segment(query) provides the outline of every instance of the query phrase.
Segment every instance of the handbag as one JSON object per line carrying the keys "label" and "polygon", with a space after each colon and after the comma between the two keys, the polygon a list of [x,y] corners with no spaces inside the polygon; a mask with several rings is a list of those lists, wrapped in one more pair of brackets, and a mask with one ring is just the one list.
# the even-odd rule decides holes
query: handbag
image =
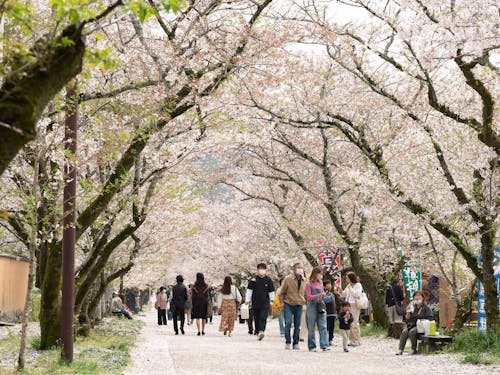
{"label": "handbag", "polygon": [[406,311],[406,306],[404,306],[400,301],[399,303],[396,299],[392,285],[390,287],[395,303],[395,309],[396,313],[400,316],[404,316],[404,315]]}
{"label": "handbag", "polygon": [[317,312],[321,314],[326,313],[326,305],[323,299],[319,299],[316,305],[317,307]]}
{"label": "handbag", "polygon": [[368,298],[366,294],[363,289],[360,297],[356,299],[356,303],[358,308],[360,309],[364,309],[368,308],[369,304]]}

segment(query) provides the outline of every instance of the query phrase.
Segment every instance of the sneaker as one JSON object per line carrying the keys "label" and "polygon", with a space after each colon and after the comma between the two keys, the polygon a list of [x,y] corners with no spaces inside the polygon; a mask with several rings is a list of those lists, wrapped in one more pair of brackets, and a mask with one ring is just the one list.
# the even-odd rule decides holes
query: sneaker
{"label": "sneaker", "polygon": [[290,344],[286,344],[285,346],[285,350],[290,350],[291,349],[291,345]]}
{"label": "sneaker", "polygon": [[300,348],[298,344],[294,344],[296,345],[293,345],[293,350],[300,350]]}
{"label": "sneaker", "polygon": [[417,351],[412,349],[409,353],[409,355],[416,355],[417,353]]}
{"label": "sneaker", "polygon": [[350,351],[346,348],[344,348],[343,350],[344,352],[348,352]]}
{"label": "sneaker", "polygon": [[316,348],[311,348],[313,349],[309,349],[309,352],[316,352]]}
{"label": "sneaker", "polygon": [[260,332],[258,335],[258,340],[261,341],[264,337],[264,332]]}
{"label": "sneaker", "polygon": [[324,347],[326,348],[322,348],[323,353],[324,352],[329,351],[332,349],[329,347]]}
{"label": "sneaker", "polygon": [[395,354],[398,356],[402,356],[403,354],[403,352],[404,351],[400,350]]}

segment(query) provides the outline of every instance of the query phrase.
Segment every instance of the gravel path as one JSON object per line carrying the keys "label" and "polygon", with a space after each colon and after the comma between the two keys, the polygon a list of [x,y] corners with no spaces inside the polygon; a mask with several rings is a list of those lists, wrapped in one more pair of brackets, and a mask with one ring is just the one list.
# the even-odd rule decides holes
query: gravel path
{"label": "gravel path", "polygon": [[351,374],[417,375],[430,372],[434,375],[465,374],[489,374],[500,373],[500,366],[477,366],[460,363],[460,356],[449,354],[439,354],[423,356],[395,356],[398,340],[372,337],[364,338],[360,347],[352,348],[349,353],[343,353],[340,338],[335,337],[335,344],[330,352],[308,353],[306,344],[301,342],[301,351],[284,351],[284,341],[279,335],[277,321],[269,321],[265,339],[259,342],[254,336],[247,335],[246,324],[237,324],[232,337],[227,337],[218,332],[219,317],[214,318],[214,325],[207,325],[206,336],[196,336],[196,326],[186,326],[186,335],[174,336],[172,321],[168,321],[168,326],[156,326],[156,311],[151,311],[142,318],[147,324],[139,337],[137,347],[132,351],[133,364],[124,374],[129,375],[157,374],[178,375],[211,375],[265,373],[271,375],[301,373],[310,374],[314,371],[325,373],[332,371],[347,371]]}

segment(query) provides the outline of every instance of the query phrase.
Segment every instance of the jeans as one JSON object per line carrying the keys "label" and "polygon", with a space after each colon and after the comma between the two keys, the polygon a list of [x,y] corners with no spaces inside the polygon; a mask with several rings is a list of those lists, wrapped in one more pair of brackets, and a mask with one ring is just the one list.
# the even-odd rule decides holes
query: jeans
{"label": "jeans", "polygon": [[400,337],[399,350],[402,351],[404,350],[408,337],[410,338],[412,350],[416,351],[417,347],[417,340],[418,336],[417,329],[418,328],[414,327],[409,330],[406,328],[403,330]]}
{"label": "jeans", "polygon": [[300,325],[301,321],[302,309],[303,309],[302,305],[297,305],[293,306],[285,303],[284,308],[285,332],[285,340],[286,344],[290,344],[292,342],[291,337],[291,327],[293,322],[294,327],[293,338],[293,345],[298,345],[299,341]]}
{"label": "jeans", "polygon": [[331,315],[332,316],[327,316],[327,322],[328,340],[331,341],[332,341],[334,337],[334,330],[336,318],[335,316]]}
{"label": "jeans", "polygon": [[328,336],[327,332],[326,321],[326,313],[318,313],[316,303],[316,301],[307,304],[306,318],[308,331],[308,346],[309,350],[316,349],[315,328],[315,324],[317,325],[320,337],[320,348],[323,349],[329,346]]}
{"label": "jeans", "polygon": [[172,310],[172,316],[174,328],[175,333],[178,333],[178,320],[180,320],[180,324],[181,332],[184,328],[185,318],[184,309],[174,307]]}
{"label": "jeans", "polygon": [[255,327],[255,332],[257,333],[264,332],[266,328],[267,319],[269,312],[269,306],[264,307],[254,308],[253,308]]}
{"label": "jeans", "polygon": [[158,325],[167,325],[166,309],[162,309],[158,308],[157,310],[158,320]]}
{"label": "jeans", "polygon": [[284,311],[281,311],[278,318],[279,320],[280,335],[284,335],[285,333],[285,324]]}

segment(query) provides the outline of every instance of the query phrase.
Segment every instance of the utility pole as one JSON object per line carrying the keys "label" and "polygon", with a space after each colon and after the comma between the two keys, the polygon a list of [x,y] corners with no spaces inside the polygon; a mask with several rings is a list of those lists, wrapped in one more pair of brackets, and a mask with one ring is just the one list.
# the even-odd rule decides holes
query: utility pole
{"label": "utility pole", "polygon": [[64,169],[64,191],[63,214],[63,240],[62,263],[62,316],[61,327],[62,349],[61,356],[64,361],[70,364],[73,360],[74,322],[74,284],[76,229],[76,186],[77,170],[75,157],[77,149],[77,81],[73,80],[67,87],[66,98],[65,134],[64,138],[66,157]]}

